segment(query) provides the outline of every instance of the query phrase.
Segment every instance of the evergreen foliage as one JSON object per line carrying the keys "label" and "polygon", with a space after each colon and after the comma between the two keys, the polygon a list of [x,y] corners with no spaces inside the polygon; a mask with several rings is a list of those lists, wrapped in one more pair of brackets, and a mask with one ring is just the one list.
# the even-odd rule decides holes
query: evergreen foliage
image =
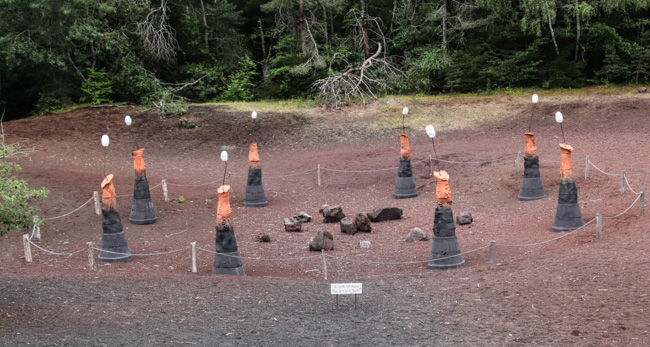
{"label": "evergreen foliage", "polygon": [[389,66],[389,74],[374,74],[380,81],[367,79],[368,91],[377,96],[386,91],[406,93],[478,92],[500,88],[521,87],[555,88],[602,84],[647,83],[650,79],[650,0],[432,0],[130,0],[0,0],[0,103],[6,104],[13,118],[57,109],[78,101],[101,103],[109,100],[150,105],[156,99],[173,103],[283,98],[314,98],[319,94],[318,83],[361,67],[365,60],[381,46],[381,52],[371,64]]}

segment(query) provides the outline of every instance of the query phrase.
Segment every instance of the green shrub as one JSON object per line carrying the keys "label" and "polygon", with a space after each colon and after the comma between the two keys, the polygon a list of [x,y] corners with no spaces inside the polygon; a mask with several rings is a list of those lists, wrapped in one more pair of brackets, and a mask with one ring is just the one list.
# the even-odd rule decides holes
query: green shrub
{"label": "green shrub", "polygon": [[81,88],[83,94],[79,102],[88,102],[94,104],[109,103],[112,101],[108,98],[112,93],[112,84],[106,73],[103,69],[98,71],[92,69],[88,69],[88,79],[82,83]]}

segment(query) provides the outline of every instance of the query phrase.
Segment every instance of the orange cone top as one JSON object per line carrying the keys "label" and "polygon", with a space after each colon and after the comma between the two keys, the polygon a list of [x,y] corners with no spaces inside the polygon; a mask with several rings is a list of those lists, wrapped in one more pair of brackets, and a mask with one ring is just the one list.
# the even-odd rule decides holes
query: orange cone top
{"label": "orange cone top", "polygon": [[114,186],[112,181],[114,176],[113,174],[108,174],[105,178],[101,184],[102,192],[102,210],[107,211],[114,211],[116,208],[116,195]]}
{"label": "orange cone top", "polygon": [[260,159],[259,157],[257,145],[256,143],[251,143],[249,146],[249,167],[254,168],[260,167],[259,166]]}
{"label": "orange cone top", "polygon": [[571,153],[574,150],[572,146],[564,143],[560,144],[561,152],[561,178],[565,179],[570,178],[572,174],[572,170]]}
{"label": "orange cone top", "polygon": [[407,136],[403,134],[400,134],[400,145],[401,143],[400,155],[402,159],[406,160],[410,159],[410,155],[409,140]]}
{"label": "orange cone top", "polygon": [[132,152],[133,159],[134,163],[134,169],[137,176],[143,176],[145,173],[145,165],[143,157],[143,153],[144,149],[140,149]]}
{"label": "orange cone top", "polygon": [[451,196],[451,191],[449,185],[449,176],[447,172],[443,170],[441,170],[434,172],[434,176],[436,180],[437,184],[436,189],[436,200],[438,204],[447,203],[452,203]]}
{"label": "orange cone top", "polygon": [[219,195],[217,210],[217,217],[216,219],[217,225],[225,224],[230,226],[231,218],[232,213],[229,200],[229,195],[230,185],[221,185],[218,190],[218,197]]}
{"label": "orange cone top", "polygon": [[525,134],[526,138],[525,155],[525,156],[530,157],[536,157],[537,155],[536,151],[536,147],[534,139],[534,133],[530,132],[526,132]]}

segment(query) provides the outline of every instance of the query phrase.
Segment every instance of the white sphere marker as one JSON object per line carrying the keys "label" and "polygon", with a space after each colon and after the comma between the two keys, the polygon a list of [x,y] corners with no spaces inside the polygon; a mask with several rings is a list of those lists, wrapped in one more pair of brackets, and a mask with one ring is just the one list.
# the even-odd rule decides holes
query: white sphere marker
{"label": "white sphere marker", "polygon": [[428,136],[433,139],[435,137],[436,133],[434,128],[433,125],[427,125],[425,129]]}
{"label": "white sphere marker", "polygon": [[101,139],[101,143],[103,147],[108,147],[110,142],[109,137],[108,135],[104,134]]}
{"label": "white sphere marker", "polygon": [[555,115],[555,119],[557,123],[562,123],[563,121],[563,117],[562,113],[558,111]]}

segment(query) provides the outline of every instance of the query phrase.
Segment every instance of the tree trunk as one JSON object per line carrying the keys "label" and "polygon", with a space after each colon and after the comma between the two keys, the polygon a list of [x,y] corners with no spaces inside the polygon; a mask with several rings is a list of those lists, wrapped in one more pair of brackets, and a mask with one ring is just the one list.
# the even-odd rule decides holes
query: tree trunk
{"label": "tree trunk", "polygon": [[581,20],[580,12],[578,7],[579,5],[578,0],[575,0],[576,12],[576,39],[575,50],[574,61],[577,62],[578,60],[579,53],[579,49],[581,34],[581,25],[580,18]]}
{"label": "tree trunk", "polygon": [[360,0],[361,20],[361,24],[363,32],[363,37],[365,49],[365,55],[366,59],[370,57],[369,46],[368,27],[366,19],[366,11],[365,2],[364,0]]}
{"label": "tree trunk", "polygon": [[262,60],[263,76],[264,80],[268,74],[269,70],[269,68],[267,58],[266,47],[264,33],[261,19],[258,19],[261,41],[263,56],[264,57]]}
{"label": "tree trunk", "polygon": [[443,50],[445,50],[446,52],[447,46],[447,29],[446,25],[447,21],[447,0],[443,0],[443,4],[442,13],[443,17],[442,22],[442,32]]}
{"label": "tree trunk", "polygon": [[304,12],[303,0],[299,0],[299,24],[300,36],[302,53],[301,54],[303,57],[306,56],[306,44],[305,29],[304,25],[305,21]]}
{"label": "tree trunk", "polygon": [[206,51],[209,51],[209,43],[208,39],[209,37],[208,32],[208,28],[206,14],[205,8],[203,0],[200,0],[200,3],[202,11],[202,17],[204,28],[204,39]]}
{"label": "tree trunk", "polygon": [[551,32],[552,40],[553,41],[555,50],[557,55],[559,56],[559,50],[557,42],[555,36],[554,30],[552,25],[550,13],[548,16],[548,25]]}

